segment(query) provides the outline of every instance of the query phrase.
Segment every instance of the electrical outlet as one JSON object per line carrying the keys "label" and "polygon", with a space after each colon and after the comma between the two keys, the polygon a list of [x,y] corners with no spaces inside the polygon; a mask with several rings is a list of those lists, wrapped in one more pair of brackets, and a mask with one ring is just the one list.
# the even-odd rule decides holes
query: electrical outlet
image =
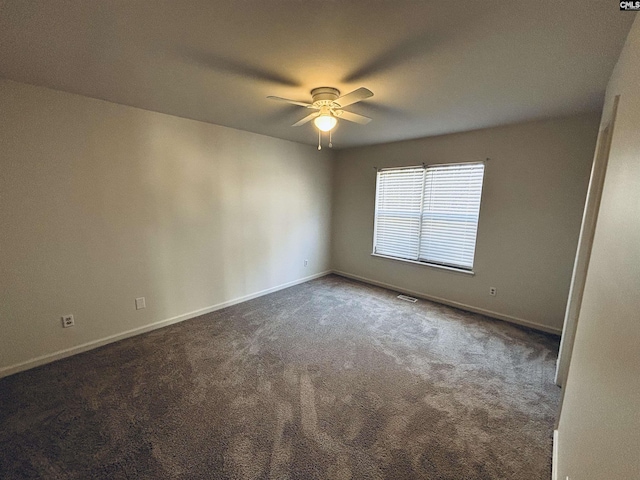
{"label": "electrical outlet", "polygon": [[496,287],[490,287],[489,292],[490,295],[492,296],[496,296],[497,292],[497,291]]}
{"label": "electrical outlet", "polygon": [[307,267],[308,265],[308,261],[306,258],[304,261],[304,267]]}
{"label": "electrical outlet", "polygon": [[145,297],[138,297],[140,298],[136,298],[135,301],[136,310],[144,309],[146,308],[146,304]]}
{"label": "electrical outlet", "polygon": [[65,315],[61,317],[62,325],[63,328],[66,328],[74,326],[75,324],[73,315]]}

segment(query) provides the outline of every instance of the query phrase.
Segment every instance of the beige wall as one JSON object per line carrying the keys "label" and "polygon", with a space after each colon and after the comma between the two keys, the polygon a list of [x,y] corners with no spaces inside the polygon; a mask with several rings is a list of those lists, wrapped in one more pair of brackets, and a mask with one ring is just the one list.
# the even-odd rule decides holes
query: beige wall
{"label": "beige wall", "polygon": [[[561,330],[599,122],[597,113],[374,146],[338,151],[334,174],[334,189],[332,255],[334,269],[355,276],[394,286],[402,290],[473,308],[507,320],[532,325],[558,334]],[[467,162],[488,158],[479,223],[474,276],[388,259],[371,256],[372,246],[376,173],[374,168],[431,163]],[[497,297],[488,296],[491,285],[497,288]]]}
{"label": "beige wall", "polygon": [[[41,88],[0,80],[0,294],[0,375],[15,371],[18,364],[185,314],[303,279],[329,269],[329,240],[332,160],[330,154],[299,144]],[[61,329],[60,315],[75,314],[76,327]],[[148,308],[136,312],[133,299],[145,295]]]}
{"label": "beige wall", "polygon": [[558,455],[556,465],[559,479],[583,480],[640,479],[640,137],[639,133],[640,119],[640,16],[635,21],[608,87],[602,124],[607,124],[615,95],[620,98],[590,261],[558,428]]}

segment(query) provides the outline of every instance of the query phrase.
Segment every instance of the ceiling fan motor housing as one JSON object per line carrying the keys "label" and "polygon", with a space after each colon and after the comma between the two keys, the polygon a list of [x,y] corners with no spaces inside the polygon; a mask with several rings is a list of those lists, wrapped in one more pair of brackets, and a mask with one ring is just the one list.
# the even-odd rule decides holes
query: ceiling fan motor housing
{"label": "ceiling fan motor housing", "polygon": [[336,99],[340,97],[340,92],[338,89],[330,87],[319,87],[311,90],[311,94],[313,99],[313,105],[318,108],[324,106],[338,106],[334,104]]}

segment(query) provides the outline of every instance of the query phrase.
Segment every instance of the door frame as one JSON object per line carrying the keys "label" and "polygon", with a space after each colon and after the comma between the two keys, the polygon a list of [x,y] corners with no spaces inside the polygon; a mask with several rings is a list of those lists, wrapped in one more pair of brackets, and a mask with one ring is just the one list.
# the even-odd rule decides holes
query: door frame
{"label": "door frame", "polygon": [[555,381],[558,386],[564,387],[567,378],[585,285],[604,183],[620,96],[618,94],[614,99],[610,118],[599,131],[581,227],[565,316],[556,370]]}

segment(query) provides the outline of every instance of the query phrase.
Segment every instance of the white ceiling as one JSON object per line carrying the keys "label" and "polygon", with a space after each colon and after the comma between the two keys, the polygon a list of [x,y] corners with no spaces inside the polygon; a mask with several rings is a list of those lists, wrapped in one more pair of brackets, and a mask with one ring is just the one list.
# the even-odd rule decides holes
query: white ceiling
{"label": "white ceiling", "polygon": [[376,96],[349,109],[374,118],[366,127],[341,121],[334,135],[335,148],[378,143],[473,129],[532,119],[597,110],[601,105],[606,84],[635,15],[618,9],[618,2],[598,0],[453,0],[449,1],[355,0],[98,0],[58,1],[0,0],[0,76],[10,79],[309,144],[317,143],[317,135],[311,123],[295,128],[289,126],[307,113],[304,109],[265,99],[270,94],[309,102],[311,88],[332,85],[345,93],[364,85]]}

